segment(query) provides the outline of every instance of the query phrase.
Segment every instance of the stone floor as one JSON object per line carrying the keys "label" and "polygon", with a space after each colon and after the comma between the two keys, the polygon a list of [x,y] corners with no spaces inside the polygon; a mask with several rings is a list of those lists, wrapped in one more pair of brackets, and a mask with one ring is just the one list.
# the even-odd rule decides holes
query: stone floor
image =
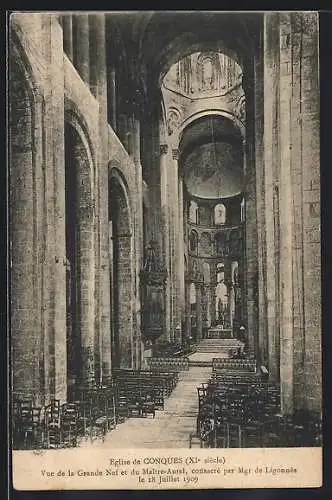
{"label": "stone floor", "polygon": [[213,358],[223,358],[228,357],[228,353],[226,352],[196,352],[188,356],[189,357],[189,361],[194,362],[200,362],[205,361],[213,363],[212,362]]}
{"label": "stone floor", "polygon": [[131,418],[120,424],[107,435],[104,442],[97,440],[92,443],[88,441],[81,444],[85,447],[92,447],[108,449],[131,448],[148,448],[152,449],[159,448],[189,448],[189,433],[195,432],[198,409],[197,387],[203,382],[207,382],[211,376],[212,367],[190,367],[189,371],[182,372],[180,380],[170,396],[165,402],[165,407],[163,411],[156,411],[156,415],[154,419],[152,417],[142,418]]}

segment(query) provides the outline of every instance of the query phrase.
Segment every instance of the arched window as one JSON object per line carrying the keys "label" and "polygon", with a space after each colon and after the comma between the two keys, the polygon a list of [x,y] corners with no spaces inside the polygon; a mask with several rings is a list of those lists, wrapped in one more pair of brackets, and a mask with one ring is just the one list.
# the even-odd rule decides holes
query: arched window
{"label": "arched window", "polygon": [[189,249],[191,253],[197,254],[198,248],[198,233],[194,230],[193,229],[190,233],[189,240]]}
{"label": "arched window", "polygon": [[210,233],[205,232],[201,234],[200,241],[200,254],[209,255],[210,257],[211,253],[211,237]]}
{"label": "arched window", "polygon": [[191,200],[189,208],[189,221],[194,224],[198,224],[198,206],[196,202],[192,200]]}
{"label": "arched window", "polygon": [[226,236],[224,233],[220,232],[215,235],[215,250],[217,255],[222,257],[227,254],[226,249]]}
{"label": "arched window", "polygon": [[215,206],[214,213],[215,224],[218,225],[227,223],[226,222],[226,207],[221,203],[220,203]]}

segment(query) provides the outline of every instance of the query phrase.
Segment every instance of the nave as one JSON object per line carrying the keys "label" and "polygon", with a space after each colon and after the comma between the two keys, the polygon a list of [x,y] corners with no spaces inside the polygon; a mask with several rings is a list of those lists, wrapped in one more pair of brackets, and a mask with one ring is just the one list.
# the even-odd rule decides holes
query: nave
{"label": "nave", "polygon": [[[190,12],[65,12],[16,13],[11,17],[9,72],[9,125],[10,343],[11,353],[10,372],[11,410],[14,449],[43,449],[73,446],[123,446],[130,440],[140,446],[170,439],[168,445],[194,446],[229,447],[319,443],[322,398],[319,110],[319,20],[316,12]],[[166,422],[168,431],[159,431]]]}

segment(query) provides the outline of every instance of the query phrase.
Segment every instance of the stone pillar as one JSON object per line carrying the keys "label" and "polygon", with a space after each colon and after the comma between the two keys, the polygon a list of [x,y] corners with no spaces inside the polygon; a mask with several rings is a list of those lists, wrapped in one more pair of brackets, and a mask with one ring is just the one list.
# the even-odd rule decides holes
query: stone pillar
{"label": "stone pillar", "polygon": [[96,153],[97,158],[96,175],[96,188],[95,201],[97,209],[95,215],[95,233],[96,243],[95,248],[96,270],[95,276],[96,306],[95,357],[96,361],[95,366],[96,377],[101,381],[107,382],[111,376],[111,349],[110,316],[110,286],[109,253],[108,186],[108,170],[107,166],[108,158],[107,111],[107,86],[106,51],[105,15],[101,13],[89,14],[90,44],[90,90],[99,102],[99,120],[98,147]]}
{"label": "stone pillar", "polygon": [[179,150],[173,148],[172,153],[173,162],[172,173],[172,181],[173,221],[174,231],[173,235],[174,255],[174,270],[173,277],[174,289],[173,293],[174,297],[174,308],[173,312],[174,316],[174,329],[175,341],[181,343],[181,300],[180,296],[181,284],[181,279],[180,277],[182,272],[181,267],[181,259],[180,255],[181,249],[180,239],[179,214],[179,192],[178,169]]}
{"label": "stone pillar", "polygon": [[[106,56],[106,46],[105,23],[105,14],[101,13],[96,14],[88,14],[89,30],[89,76],[90,88],[93,95],[96,97],[100,96],[101,90],[105,95],[107,92]],[[103,101],[107,100],[107,95],[103,96]],[[104,105],[104,102],[100,103]]]}
{"label": "stone pillar", "polygon": [[64,145],[64,99],[63,36],[62,29],[54,16],[47,16],[43,42],[45,46],[46,57],[45,66],[47,67],[44,98],[45,106],[43,112],[44,118],[43,122],[45,155],[44,162],[51,167],[45,169],[46,185],[45,195],[47,206],[45,233],[46,259],[48,263],[44,291],[47,298],[46,308],[48,312],[45,318],[45,357],[48,361],[46,399],[54,397],[63,402],[67,399],[66,303],[66,269],[64,263],[66,252],[65,229],[65,168]]}
{"label": "stone pillar", "polygon": [[[301,19],[300,26],[302,30],[301,85],[301,114],[298,119],[301,130],[302,163],[303,223],[303,283],[304,313],[304,367],[306,399],[306,409],[316,412],[321,414],[322,396],[322,381],[321,292],[321,252],[320,219],[320,109],[319,86],[319,32],[318,27],[319,17],[317,12],[302,12],[293,14],[298,24]],[[303,392],[303,385],[296,390]]]}
{"label": "stone pillar", "polygon": [[235,312],[235,300],[234,285],[232,284],[230,284],[228,288],[229,302],[229,314],[230,324],[230,328],[233,329],[233,319]]}
{"label": "stone pillar", "polygon": [[191,336],[191,313],[190,294],[190,289],[189,291],[190,283],[186,281],[185,286],[185,334],[185,338],[188,340]]}
{"label": "stone pillar", "polygon": [[65,14],[62,16],[63,38],[63,45],[64,51],[70,60],[73,61],[73,19],[71,14]]}
{"label": "stone pillar", "polygon": [[[292,210],[292,253],[293,315],[293,362],[294,410],[305,407],[305,402],[308,392],[302,388],[305,377],[304,372],[305,338],[304,323],[305,319],[303,282],[305,273],[303,271],[304,262],[303,233],[304,222],[303,199],[303,174],[302,170],[303,156],[303,149],[309,141],[302,141],[302,112],[303,108],[302,83],[303,70],[302,51],[303,47],[301,13],[291,14],[291,27],[292,31],[290,40],[292,55],[291,67],[292,79],[292,96],[290,109],[291,143],[291,152]],[[312,235],[314,230],[312,227],[309,231]],[[310,155],[309,150],[305,155]]]}
{"label": "stone pillar", "polygon": [[118,233],[114,236],[117,255],[116,266],[116,278],[118,296],[116,297],[117,303],[117,312],[115,324],[115,332],[119,339],[117,339],[120,359],[120,368],[128,368],[133,369],[133,359],[134,355],[133,348],[133,340],[132,336],[133,330],[132,299],[134,293],[132,269],[132,235],[124,232]]}
{"label": "stone pillar", "polygon": [[10,228],[10,268],[11,290],[11,319],[12,379],[12,390],[14,399],[32,398],[35,404],[38,402],[41,389],[39,368],[40,358],[40,350],[43,351],[43,346],[39,346],[41,339],[41,333],[36,321],[36,311],[34,301],[35,291],[35,264],[36,232],[35,227],[37,214],[34,214],[35,192],[35,166],[32,148],[32,117],[34,102],[30,101],[28,89],[23,78],[24,73],[14,66],[14,61],[10,61],[10,135]]}
{"label": "stone pillar", "polygon": [[95,288],[95,253],[94,214],[95,208],[92,204],[92,189],[91,168],[84,145],[77,141],[73,149],[73,153],[77,175],[76,179],[78,207],[77,218],[77,254],[78,258],[77,273],[77,301],[79,314],[78,315],[78,328],[80,333],[82,362],[81,371],[81,382],[85,384],[94,382],[95,376],[95,296],[94,292]]}
{"label": "stone pillar", "polygon": [[166,265],[167,269],[166,301],[166,332],[165,332],[167,340],[170,340],[171,308],[171,279],[169,262],[170,260],[169,250],[170,242],[170,235],[168,201],[167,190],[168,186],[167,163],[168,144],[160,144],[160,169],[161,181],[160,179],[161,187],[161,206],[163,226],[163,236],[164,240],[163,247],[163,259]]}
{"label": "stone pillar", "polygon": [[267,266],[265,252],[265,219],[264,178],[264,146],[263,142],[264,124],[264,102],[263,57],[263,42],[260,47],[256,47],[256,52],[254,56],[254,82],[255,80],[254,95],[255,105],[254,112],[255,130],[254,134],[255,154],[256,199],[257,237],[258,288],[258,326],[257,330],[258,338],[257,360],[261,363],[267,364],[268,358],[268,341],[266,317],[266,268]]}
{"label": "stone pillar", "polygon": [[[246,264],[245,267],[244,280],[246,303],[245,317],[247,325],[248,343],[248,348],[251,355],[257,355],[257,325],[258,321],[257,312],[257,288],[258,284],[257,261],[257,232],[256,209],[256,187],[255,170],[253,150],[253,146],[250,136],[250,140],[243,141],[244,157],[244,166],[246,193],[245,194],[245,236],[246,240],[245,255]],[[248,112],[249,117],[248,121],[253,128],[252,110]],[[251,101],[251,91],[246,94],[247,103]],[[253,132],[248,129],[248,135]]]}
{"label": "stone pillar", "polygon": [[89,14],[75,14],[73,19],[75,28],[74,31],[74,65],[84,82],[89,85],[90,77],[90,71],[89,36]]}
{"label": "stone pillar", "polygon": [[266,252],[264,260],[266,264],[266,292],[267,314],[266,318],[267,324],[268,348],[268,366],[270,379],[273,383],[279,379],[279,291],[278,282],[279,256],[276,250],[276,239],[278,235],[279,203],[275,194],[278,181],[279,160],[278,143],[278,130],[279,124],[276,111],[278,101],[277,99],[279,72],[279,31],[275,13],[265,13],[264,18],[264,186],[265,198],[264,202],[265,222],[265,236]]}
{"label": "stone pillar", "polygon": [[115,132],[117,131],[117,108],[116,104],[117,100],[116,95],[116,74],[115,67],[110,64],[108,68],[108,87],[109,103],[110,113],[109,120],[112,127]]}
{"label": "stone pillar", "polygon": [[210,303],[211,305],[210,310],[211,326],[216,324],[216,308],[215,304],[216,302],[215,293],[215,289],[216,285],[211,283],[209,291],[210,293]]}
{"label": "stone pillar", "polygon": [[196,283],[196,316],[196,341],[199,342],[202,340],[202,291],[201,286],[203,286],[199,283]]}
{"label": "stone pillar", "polygon": [[[143,184],[142,169],[140,151],[140,130],[139,109],[137,104],[135,108],[136,114],[132,118],[132,159],[135,166],[136,176],[136,207],[134,220],[135,220],[135,271],[137,278],[143,266],[143,256],[144,254],[143,243]],[[135,315],[134,334],[134,369],[140,369],[142,356],[141,347],[141,315],[140,292],[140,280],[136,279],[135,299],[134,310],[133,314]]]}
{"label": "stone pillar", "polygon": [[184,264],[184,254],[185,250],[184,245],[184,234],[183,205],[183,179],[179,178],[178,192],[179,208],[179,231],[178,235],[179,241],[179,268],[180,290],[179,289],[180,298],[181,323],[182,325],[182,318],[184,318],[185,308],[185,287]]}
{"label": "stone pillar", "polygon": [[290,415],[293,411],[293,321],[292,253],[293,209],[292,204],[293,198],[291,178],[291,133],[290,108],[292,93],[292,85],[291,72],[292,56],[290,39],[291,35],[290,14],[281,13],[280,18],[280,100],[279,106],[280,116],[280,182],[279,186],[280,208],[280,310],[281,317],[280,328],[280,370],[282,405],[282,412]]}

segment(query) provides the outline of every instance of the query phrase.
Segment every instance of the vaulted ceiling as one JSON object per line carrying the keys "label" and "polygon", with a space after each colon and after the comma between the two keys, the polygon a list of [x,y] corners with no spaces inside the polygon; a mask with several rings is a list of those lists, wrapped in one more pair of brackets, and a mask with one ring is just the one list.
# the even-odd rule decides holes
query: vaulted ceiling
{"label": "vaulted ceiling", "polygon": [[186,55],[200,51],[219,51],[234,58],[244,69],[252,66],[253,55],[257,49],[262,14],[250,12],[246,13],[226,12],[178,11],[136,12],[114,12],[107,15],[109,38],[109,57],[114,57],[110,52],[124,54],[133,78],[139,80],[135,83],[146,92],[150,91],[159,86],[164,76],[173,64]]}
{"label": "vaulted ceiling", "polygon": [[243,191],[243,161],[241,133],[231,120],[218,116],[206,116],[190,124],[184,131],[180,143],[180,166],[187,190],[193,196],[210,199],[219,199],[237,195]]}

